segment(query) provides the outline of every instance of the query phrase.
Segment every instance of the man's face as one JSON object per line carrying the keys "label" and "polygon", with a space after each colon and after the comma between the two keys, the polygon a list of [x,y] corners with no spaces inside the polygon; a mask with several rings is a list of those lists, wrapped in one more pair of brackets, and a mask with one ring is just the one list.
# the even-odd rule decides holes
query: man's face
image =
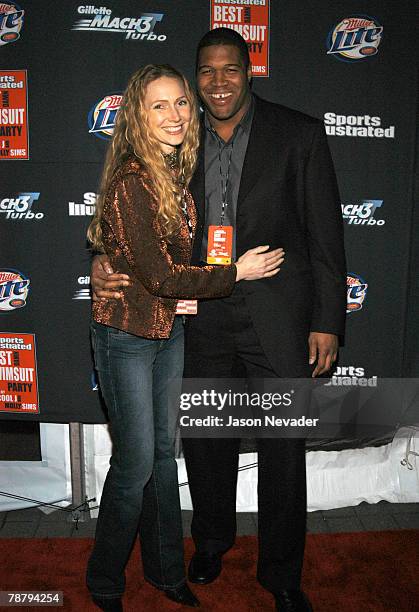
{"label": "man's face", "polygon": [[239,122],[246,111],[250,100],[250,89],[251,67],[246,71],[238,48],[231,45],[216,45],[202,48],[199,57],[197,75],[198,92],[209,114],[217,121],[227,121],[233,119]]}

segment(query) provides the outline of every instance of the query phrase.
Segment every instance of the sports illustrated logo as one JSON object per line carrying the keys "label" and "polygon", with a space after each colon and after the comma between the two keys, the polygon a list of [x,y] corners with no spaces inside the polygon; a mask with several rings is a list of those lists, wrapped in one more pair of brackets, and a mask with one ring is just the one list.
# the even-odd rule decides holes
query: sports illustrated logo
{"label": "sports illustrated logo", "polygon": [[83,203],[77,203],[69,201],[68,205],[68,212],[69,216],[93,216],[95,212],[95,207],[98,195],[93,192],[85,192],[83,195]]}
{"label": "sports illustrated logo", "polygon": [[115,123],[116,116],[122,101],[122,96],[119,92],[114,94],[109,94],[96,103],[91,109],[88,116],[88,120],[89,132],[102,139],[106,140],[110,140],[112,136]]}
{"label": "sports illustrated logo", "polygon": [[39,220],[44,218],[44,213],[40,212],[32,212],[33,203],[39,199],[40,193],[38,192],[23,192],[18,194],[13,198],[4,198],[0,200],[0,215],[3,215],[5,219],[26,220],[32,220],[34,219]]}
{"label": "sports illustrated logo", "polygon": [[347,278],[347,313],[358,311],[363,308],[363,303],[366,297],[368,285],[361,277],[357,275],[352,273],[348,273]]}
{"label": "sports illustrated logo", "polygon": [[327,54],[330,54],[342,61],[349,62],[355,62],[376,55],[382,38],[383,27],[378,23],[376,19],[368,16],[364,16],[352,15],[339,22],[329,33],[327,39]]}
{"label": "sports illustrated logo", "polygon": [[112,10],[106,7],[102,6],[98,8],[92,5],[84,5],[78,7],[77,11],[79,15],[84,15],[89,17],[77,21],[71,30],[121,33],[125,35],[125,39],[136,40],[142,40],[158,42],[164,42],[167,38],[166,34],[154,34],[155,25],[163,20],[164,14],[158,13],[143,13],[138,17],[118,17],[112,16]]}
{"label": "sports illustrated logo", "polygon": [[28,297],[30,281],[27,277],[17,270],[3,268],[5,269],[0,269],[0,312],[8,312],[25,306]]}
{"label": "sports illustrated logo", "polygon": [[20,37],[20,32],[23,25],[24,12],[15,2],[0,2],[0,46],[8,43],[17,41]]}
{"label": "sports illustrated logo", "polygon": [[341,204],[343,219],[350,225],[382,226],[386,223],[384,219],[375,219],[376,210],[382,206],[384,200],[374,200],[371,199],[367,200],[363,200],[361,204]]}
{"label": "sports illustrated logo", "polygon": [[332,112],[328,112],[324,114],[325,129],[328,136],[346,136],[357,137],[380,138],[395,138],[395,126],[381,127],[381,118],[377,116],[363,115],[339,115]]}
{"label": "sports illustrated logo", "polygon": [[338,366],[335,371],[334,371],[330,380],[325,386],[354,386],[373,387],[377,387],[377,376],[366,377],[364,368],[352,366]]}
{"label": "sports illustrated logo", "polygon": [[72,299],[75,300],[91,300],[90,283],[90,276],[80,276],[77,280],[78,284],[83,287],[77,290],[76,290]]}

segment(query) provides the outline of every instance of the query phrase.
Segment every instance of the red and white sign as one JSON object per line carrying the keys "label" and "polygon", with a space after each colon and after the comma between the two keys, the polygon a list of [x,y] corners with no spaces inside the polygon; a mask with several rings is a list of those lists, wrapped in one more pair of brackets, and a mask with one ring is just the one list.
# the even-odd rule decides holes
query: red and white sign
{"label": "red and white sign", "polygon": [[0,160],[25,160],[29,159],[28,105],[27,100],[27,74],[26,70],[2,70],[0,73]]}
{"label": "red and white sign", "polygon": [[211,0],[211,30],[220,27],[225,27],[233,29],[242,35],[248,46],[252,65],[252,76],[263,77],[269,77],[269,41],[270,25],[269,20],[270,0],[238,0],[237,2],[233,0]]}
{"label": "red and white sign", "polygon": [[39,407],[35,338],[35,334],[0,332],[0,412],[39,414]]}

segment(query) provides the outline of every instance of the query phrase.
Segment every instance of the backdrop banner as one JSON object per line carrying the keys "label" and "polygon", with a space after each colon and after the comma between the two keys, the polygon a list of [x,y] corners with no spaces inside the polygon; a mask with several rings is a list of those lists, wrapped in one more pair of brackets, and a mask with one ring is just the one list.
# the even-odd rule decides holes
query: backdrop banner
{"label": "backdrop banner", "polygon": [[344,222],[348,265],[348,314],[346,343],[333,376],[352,380],[409,377],[419,376],[417,296],[418,240],[412,224],[419,214],[413,205],[413,179],[416,141],[417,75],[413,2],[383,0],[357,4],[342,0],[331,3],[254,0],[221,1],[213,0],[109,0],[87,4],[72,0],[47,4],[42,0],[7,0],[0,3],[0,234],[0,366],[4,376],[0,377],[0,419],[100,423],[106,422],[94,373],[89,337],[90,301],[90,256],[86,243],[86,230],[94,211],[102,165],[124,88],[130,75],[144,63],[172,63],[193,81],[196,43],[210,27],[228,26],[244,34],[253,60],[253,90],[261,96],[324,120],[338,177]]}

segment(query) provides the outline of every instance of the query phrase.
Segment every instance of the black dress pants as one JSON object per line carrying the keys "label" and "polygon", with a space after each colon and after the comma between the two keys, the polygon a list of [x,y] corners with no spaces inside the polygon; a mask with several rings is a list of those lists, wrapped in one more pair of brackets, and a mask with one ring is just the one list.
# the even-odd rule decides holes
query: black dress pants
{"label": "black dress pants", "polygon": [[[257,578],[268,591],[299,588],[303,561],[306,525],[306,494],[305,441],[301,439],[258,438],[257,442],[258,456],[258,522],[259,550]],[[187,321],[184,377],[189,378],[268,378],[277,377],[265,356],[255,331],[241,290],[237,285],[231,297],[222,299],[199,302],[199,314]],[[233,545],[236,533],[236,488],[240,439],[212,438],[199,439],[183,438],[183,446],[193,507],[192,534],[197,551],[217,552],[224,553]]]}

